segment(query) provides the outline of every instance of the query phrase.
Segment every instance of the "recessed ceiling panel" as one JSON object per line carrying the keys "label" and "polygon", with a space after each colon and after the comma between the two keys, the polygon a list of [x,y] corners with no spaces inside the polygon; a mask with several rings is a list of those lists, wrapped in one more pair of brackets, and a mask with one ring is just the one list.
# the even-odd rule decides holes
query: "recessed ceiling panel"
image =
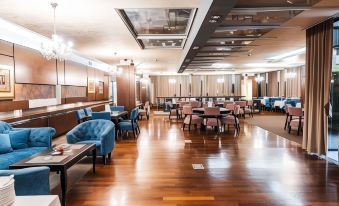
{"label": "recessed ceiling panel", "polygon": [[152,34],[155,35],[164,34],[168,35],[169,34],[173,34],[177,35],[187,34],[190,26],[194,9],[176,9],[154,8],[141,8],[139,9],[122,9],[125,13],[133,27],[133,29],[137,35],[148,35]]}
{"label": "recessed ceiling panel", "polygon": [[287,7],[306,6],[311,6],[320,1],[318,0],[238,0],[236,6],[237,7]]}
{"label": "recessed ceiling panel", "polygon": [[182,39],[143,39],[141,40],[144,45],[146,49],[155,48],[182,48],[183,44],[184,44],[184,40]]}

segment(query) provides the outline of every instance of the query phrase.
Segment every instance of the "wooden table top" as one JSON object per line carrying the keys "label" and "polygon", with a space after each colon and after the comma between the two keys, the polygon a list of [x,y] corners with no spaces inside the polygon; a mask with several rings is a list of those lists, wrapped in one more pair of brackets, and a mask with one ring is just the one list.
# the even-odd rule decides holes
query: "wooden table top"
{"label": "wooden table top", "polygon": [[[66,149],[63,155],[68,155],[66,158],[58,162],[53,162],[33,163],[26,163],[29,161],[37,157],[49,157],[54,150],[51,148],[52,149],[47,149],[43,151],[29,157],[9,166],[10,169],[16,169],[30,167],[43,166],[47,166],[51,168],[51,170],[61,168],[59,167],[64,167],[68,168],[75,164],[76,163],[83,157],[87,155],[91,150],[96,149],[96,145],[94,144],[83,144],[83,147],[82,147],[78,149],[72,149],[68,151]],[[78,144],[73,144],[76,145]]]}

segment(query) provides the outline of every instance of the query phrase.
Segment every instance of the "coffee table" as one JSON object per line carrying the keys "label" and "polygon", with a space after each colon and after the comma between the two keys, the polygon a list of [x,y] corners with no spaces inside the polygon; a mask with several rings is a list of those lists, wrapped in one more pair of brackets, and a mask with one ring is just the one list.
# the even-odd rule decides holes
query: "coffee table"
{"label": "coffee table", "polygon": [[66,204],[67,180],[67,170],[74,165],[84,157],[91,153],[92,153],[93,174],[95,173],[96,151],[96,144],[84,144],[80,149],[78,144],[72,144],[75,146],[69,152],[65,151],[64,154],[68,156],[60,161],[49,162],[49,160],[39,161],[40,157],[54,158],[58,158],[58,156],[50,156],[54,149],[47,149],[43,151],[9,166],[9,169],[17,169],[31,167],[45,166],[49,167],[51,171],[60,172],[60,178],[62,194],[62,205],[65,206]]}

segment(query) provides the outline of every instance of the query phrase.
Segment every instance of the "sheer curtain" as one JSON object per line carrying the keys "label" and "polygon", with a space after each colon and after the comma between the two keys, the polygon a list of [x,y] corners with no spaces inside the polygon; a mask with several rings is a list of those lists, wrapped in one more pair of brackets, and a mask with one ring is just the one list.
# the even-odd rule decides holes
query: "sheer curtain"
{"label": "sheer curtain", "polygon": [[329,101],[329,96],[331,75],[333,32],[333,20],[331,19],[306,30],[306,68],[305,91],[305,113],[303,139],[302,147],[308,152],[320,155],[326,154],[327,148],[327,132],[328,128],[327,123],[327,118],[324,107]]}

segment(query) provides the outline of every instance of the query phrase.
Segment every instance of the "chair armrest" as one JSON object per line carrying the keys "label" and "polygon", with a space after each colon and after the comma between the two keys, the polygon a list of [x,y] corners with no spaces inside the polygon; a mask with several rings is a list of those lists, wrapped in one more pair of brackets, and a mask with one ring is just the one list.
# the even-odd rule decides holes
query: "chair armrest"
{"label": "chair armrest", "polygon": [[115,127],[114,125],[110,127],[107,127],[101,135],[100,137],[101,145],[101,151],[103,154],[107,154],[111,152],[113,149],[115,145]]}
{"label": "chair armrest", "polygon": [[34,147],[46,147],[50,148],[51,147],[52,139],[56,132],[54,128],[48,127],[43,127],[39,128],[31,128],[31,131],[29,139],[30,141],[30,145]]}
{"label": "chair armrest", "polygon": [[49,174],[50,169],[47,167],[32,167],[30,168],[19,169],[13,170],[0,170],[0,176],[5,176],[14,175],[15,183],[15,189],[16,195],[20,196],[25,195],[49,195],[50,193]]}

